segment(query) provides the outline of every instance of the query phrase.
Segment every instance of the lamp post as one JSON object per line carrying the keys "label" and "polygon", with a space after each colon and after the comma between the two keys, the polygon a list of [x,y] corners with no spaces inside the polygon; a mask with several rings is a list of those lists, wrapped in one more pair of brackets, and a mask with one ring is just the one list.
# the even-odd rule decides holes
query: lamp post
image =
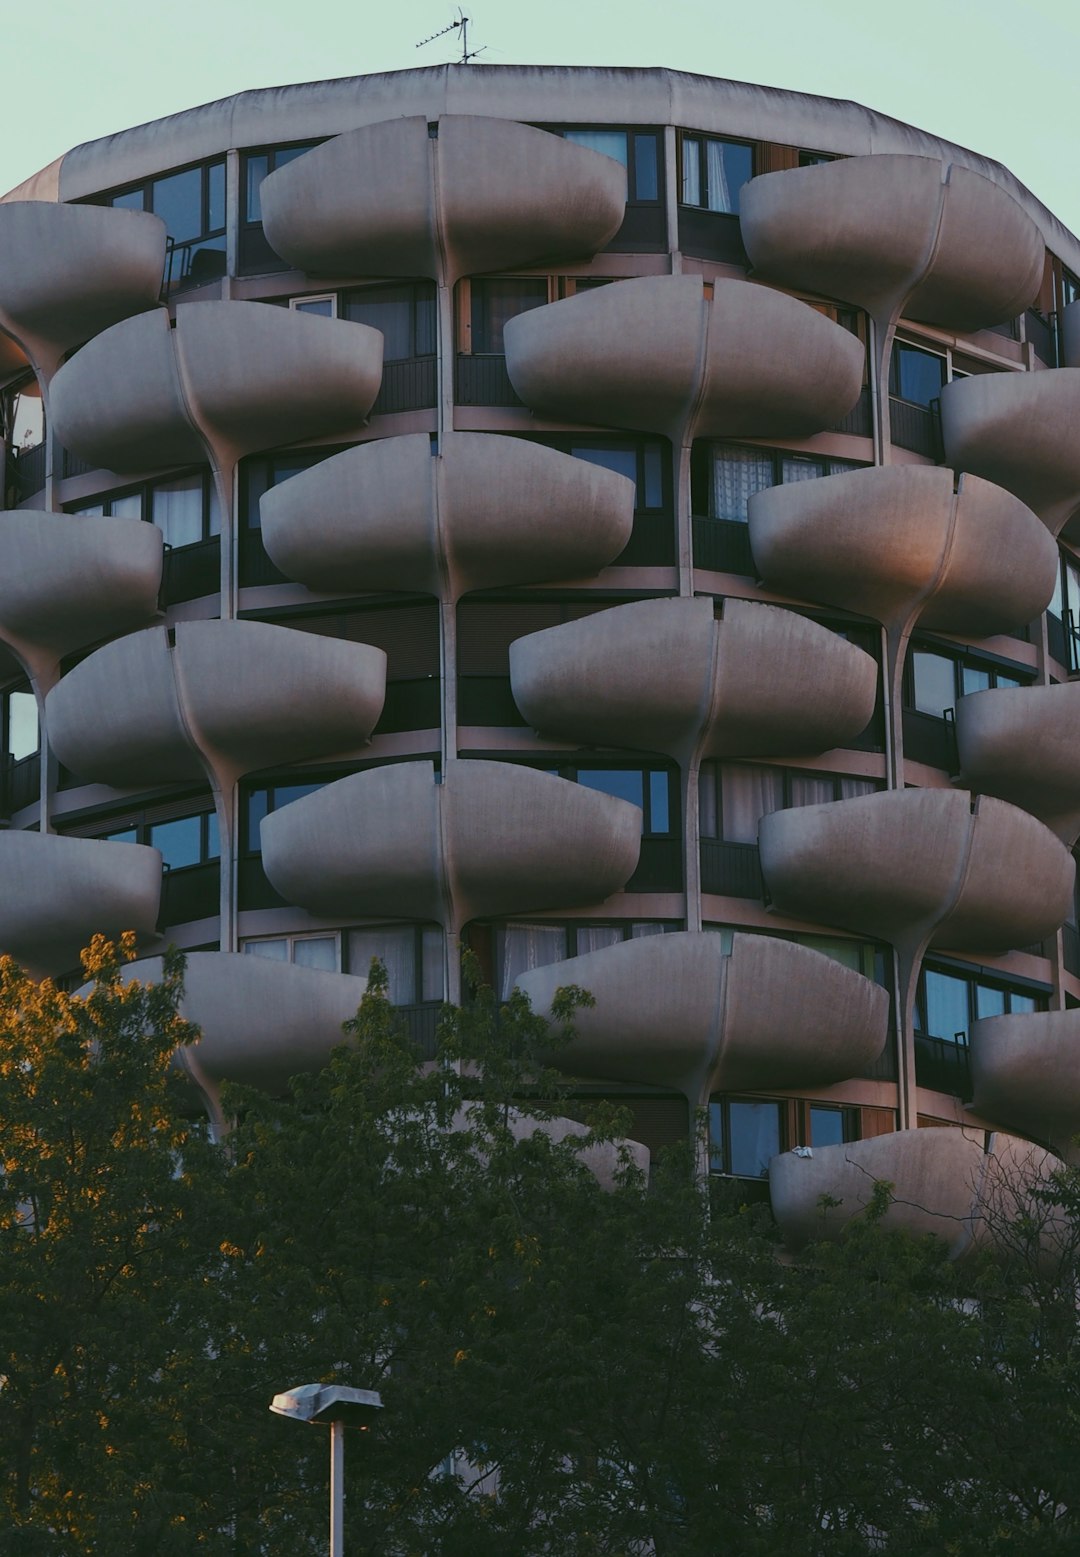
{"label": "lamp post", "polygon": [[293,1388],[273,1396],[269,1409],[277,1414],[312,1424],[329,1425],[331,1438],[330,1517],[330,1557],[344,1557],[344,1429],[351,1426],[366,1431],[375,1419],[375,1413],[383,1408],[379,1392],[343,1386],[314,1383]]}

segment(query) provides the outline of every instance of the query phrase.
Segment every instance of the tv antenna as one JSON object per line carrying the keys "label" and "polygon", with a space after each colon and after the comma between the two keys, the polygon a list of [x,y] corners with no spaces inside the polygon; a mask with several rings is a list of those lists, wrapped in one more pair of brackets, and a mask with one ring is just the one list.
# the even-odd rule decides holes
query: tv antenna
{"label": "tv antenna", "polygon": [[459,7],[456,19],[446,27],[416,44],[417,49],[453,32],[459,32],[462,52],[458,63],[467,64],[481,53],[485,52],[486,46],[470,51],[468,47],[467,29],[470,20]]}

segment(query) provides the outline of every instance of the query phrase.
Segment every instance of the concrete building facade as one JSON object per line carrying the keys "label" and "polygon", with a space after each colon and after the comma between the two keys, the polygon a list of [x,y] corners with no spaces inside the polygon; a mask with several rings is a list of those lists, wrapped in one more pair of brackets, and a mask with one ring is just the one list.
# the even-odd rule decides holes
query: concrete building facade
{"label": "concrete building facade", "polygon": [[136,930],[147,971],[168,941],[189,950],[188,1009],[206,1036],[182,1062],[211,1109],[222,1076],[271,1084],[327,1054],[377,954],[421,1049],[431,1045],[440,1002],[460,997],[459,948],[468,943],[502,994],[520,985],[541,1009],[569,981],[596,995],[568,1061],[582,1094],[623,1099],[646,1145],[676,1140],[708,1108],[712,1170],[771,1185],[774,1210],[793,1241],[820,1227],[822,1190],[845,1186],[828,1226],[840,1227],[879,1177],[962,1244],[993,1175],[1064,1152],[1080,1123],[1080,945],[1071,850],[1080,832],[1080,455],[1080,243],[1001,166],[856,105],[665,71],[456,66],[248,93],[77,148],[0,201],[0,375],[5,453],[0,539],[0,944],[39,975],[71,976],[90,933]]}

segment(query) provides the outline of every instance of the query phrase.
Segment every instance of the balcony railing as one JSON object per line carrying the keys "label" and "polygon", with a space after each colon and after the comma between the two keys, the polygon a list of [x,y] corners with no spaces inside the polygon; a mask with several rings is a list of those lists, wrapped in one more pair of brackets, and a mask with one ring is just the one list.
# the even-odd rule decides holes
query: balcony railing
{"label": "balcony railing", "polygon": [[41,758],[39,751],[18,760],[4,755],[0,769],[0,814],[9,817],[38,802],[40,794]]}
{"label": "balcony railing", "polygon": [[951,1040],[916,1031],[914,1037],[916,1078],[917,1084],[933,1090],[952,1094],[963,1099],[971,1097],[970,1058],[966,1032],[957,1032]]}
{"label": "balcony railing", "polygon": [[167,237],[162,286],[162,300],[166,301],[171,293],[208,284],[223,277],[226,272],[226,237],[224,231],[214,236],[203,236],[180,242]]}
{"label": "balcony railing", "polygon": [[622,224],[603,252],[664,252],[667,248],[666,209],[662,201],[654,204],[627,204]]}
{"label": "balcony railing", "polygon": [[166,547],[163,562],[161,601],[163,607],[217,593],[220,589],[221,542],[218,535],[203,541],[179,548]]}
{"label": "balcony railing", "polygon": [[1048,367],[1055,367],[1059,365],[1058,335],[1058,318],[1056,312],[1045,315],[1035,309],[1028,309],[1025,318],[1026,339],[1033,347],[1036,356]]}
{"label": "balcony railing", "polygon": [[890,421],[892,442],[898,446],[923,455],[939,464],[943,458],[939,408],[936,400],[928,406],[919,405],[890,395]]}
{"label": "balcony railing", "polygon": [[395,1012],[403,1021],[410,1037],[416,1048],[418,1058],[425,1061],[435,1060],[437,1053],[437,1032],[444,1008],[440,1001],[395,1006]]}
{"label": "balcony railing", "polygon": [[1051,656],[1067,669],[1070,674],[1076,674],[1080,669],[1080,635],[1073,612],[1067,608],[1063,619],[1047,611],[1047,617],[1048,648]]}
{"label": "balcony railing", "polygon": [[162,928],[215,916],[220,910],[220,861],[215,861],[174,869],[164,868],[159,923]]}
{"label": "balcony railing", "polygon": [[733,214],[716,212],[691,206],[680,205],[678,213],[679,248],[682,252],[691,256],[746,268],[749,263],[742,240],[739,217]]}
{"label": "balcony railing", "polygon": [[759,849],[757,844],[731,842],[707,838],[701,840],[701,885],[703,891],[713,894],[764,901],[764,885],[760,865]]}
{"label": "balcony railing", "polygon": [[372,735],[418,730],[437,729],[441,722],[441,682],[438,674],[388,681],[383,711]]}
{"label": "balcony railing", "polygon": [[748,525],[742,521],[694,517],[692,521],[693,543],[693,558],[695,567],[756,578],[757,572],[751,550]]}
{"label": "balcony railing", "polygon": [[240,532],[239,584],[244,587],[252,587],[290,582],[285,575],[275,566],[266,551],[260,529],[248,528]]}
{"label": "balcony railing", "polygon": [[513,697],[509,676],[463,674],[458,678],[458,718],[461,725],[507,727],[526,727],[528,722],[521,714]]}
{"label": "balcony railing", "polygon": [[959,772],[959,761],[953,709],[948,709],[941,717],[905,707],[902,717],[905,756],[952,774]]}
{"label": "balcony railing", "polygon": [[372,408],[372,415],[383,415],[436,407],[437,401],[437,382],[436,357],[431,356],[384,362],[380,392]]}
{"label": "balcony railing", "polygon": [[261,853],[243,855],[238,862],[238,872],[237,889],[238,907],[241,911],[292,906],[272,886],[263,867]]}
{"label": "balcony railing", "polygon": [[12,451],[14,464],[17,499],[19,503],[26,501],[44,488],[46,480],[46,454],[47,446],[44,442],[31,448]]}
{"label": "balcony railing", "polygon": [[651,514],[636,512],[634,519],[632,534],[625,548],[613,562],[612,566],[675,566],[676,548],[673,516],[666,514]]}
{"label": "balcony railing", "polygon": [[505,357],[501,355],[459,355],[456,360],[455,383],[455,396],[457,404],[467,406],[490,406],[524,408],[524,404],[514,390],[507,373]]}
{"label": "balcony railing", "polygon": [[1065,969],[1074,976],[1080,977],[1080,930],[1074,925],[1067,923],[1062,926],[1063,958]]}
{"label": "balcony railing", "polygon": [[632,892],[677,892],[682,890],[682,843],[680,838],[642,838],[638,865],[625,890]]}
{"label": "balcony railing", "polygon": [[873,436],[873,416],[871,392],[869,386],[864,386],[855,405],[840,422],[830,430],[834,432],[869,438]]}

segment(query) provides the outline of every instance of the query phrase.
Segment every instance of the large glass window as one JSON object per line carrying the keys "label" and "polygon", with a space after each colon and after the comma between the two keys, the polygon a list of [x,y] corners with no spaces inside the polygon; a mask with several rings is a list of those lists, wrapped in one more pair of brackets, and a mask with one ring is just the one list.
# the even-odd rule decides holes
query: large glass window
{"label": "large glass window", "polygon": [[738,215],[741,189],[753,176],[754,149],[751,144],[698,135],[684,134],[681,139],[681,202],[685,205],[703,208],[715,212]]}
{"label": "large glass window", "polygon": [[548,283],[545,279],[500,278],[471,281],[471,345],[473,354],[504,354],[503,330],[509,320],[548,302]]}
{"label": "large glass window", "polygon": [[278,456],[247,458],[241,464],[239,490],[240,521],[242,529],[257,530],[261,528],[259,501],[266,491],[341,451],[337,448],[327,448]]}
{"label": "large glass window", "polygon": [[673,785],[673,772],[659,767],[642,768],[560,765],[549,770],[571,781],[627,801],[642,810],[642,837],[668,836],[675,831],[676,800]]}
{"label": "large glass window", "polygon": [[434,355],[436,351],[436,305],[434,285],[428,281],[368,287],[342,294],[340,317],[378,329],[384,336],[384,360],[389,362]]}
{"label": "large glass window", "polygon": [[221,513],[216,486],[210,472],[195,472],[152,484],[149,488],[149,518],[162,532],[166,544],[175,549],[200,542],[220,533]]}
{"label": "large glass window", "polygon": [[508,999],[519,976],[525,972],[608,947],[627,939],[638,939],[664,933],[671,926],[659,921],[623,921],[618,923],[582,925],[558,923],[510,923],[497,927],[495,935],[496,978],[501,1000]]}
{"label": "large glass window", "polygon": [[696,449],[692,474],[694,512],[714,519],[747,522],[749,498],[756,492],[781,484],[838,474],[861,468],[857,463],[836,458],[811,456],[782,451],[711,442]]}
{"label": "large glass window", "polygon": [[261,822],[268,814],[324,787],[331,779],[322,779],[317,781],[302,782],[252,788],[246,791],[244,798],[244,810],[245,822],[243,834],[245,850],[250,853],[261,853]]}
{"label": "large glass window", "polygon": [[781,1103],[768,1100],[727,1098],[711,1101],[709,1109],[710,1167],[713,1172],[751,1178],[767,1177],[770,1160],[785,1148],[783,1111]]}
{"label": "large glass window", "polygon": [[612,158],[627,169],[627,203],[640,204],[658,202],[660,189],[659,137],[656,131],[640,131],[606,127],[564,129],[561,133],[565,139]]}
{"label": "large glass window", "polygon": [[104,198],[104,203],[117,208],[149,211],[164,220],[171,247],[166,273],[167,284],[196,283],[224,275],[226,238],[225,160],[215,161],[178,171]]}
{"label": "large glass window", "polygon": [[777,766],[706,762],[701,765],[699,784],[699,812],[701,833],[704,838],[721,838],[728,843],[757,844],[759,822],[763,816],[779,810],[852,798],[875,792],[881,788],[879,781],[845,774],[792,770]]}
{"label": "large glass window", "polygon": [[636,483],[635,511],[663,513],[670,505],[666,446],[660,439],[591,439],[571,442],[568,450],[572,455],[626,476]]}
{"label": "large glass window", "polygon": [[357,975],[367,975],[374,957],[381,961],[387,971],[389,999],[397,1006],[442,1000],[444,995],[443,972],[443,931],[435,926],[391,926],[351,929],[347,935],[349,971]]}
{"label": "large glass window", "polygon": [[932,965],[925,966],[919,980],[915,1014],[915,1043],[916,1077],[918,1084],[964,1097],[969,1095],[968,1048],[972,1024],[977,1020],[1008,1014],[1024,1014],[1046,1009],[1047,995],[1036,988],[988,978],[985,974]]}
{"label": "large glass window", "polygon": [[1016,688],[1031,680],[1030,674],[1014,673],[992,662],[952,656],[924,649],[915,649],[911,654],[905,693],[907,706],[921,713],[942,717],[946,711],[955,709],[960,696],[992,688]]}
{"label": "large glass window", "polygon": [[242,186],[242,222],[247,223],[261,223],[262,217],[260,192],[262,183],[269,174],[295,160],[320,142],[310,141],[298,145],[270,148],[246,154],[243,159]]}
{"label": "large glass window", "polygon": [[156,817],[152,811],[129,814],[119,822],[94,824],[82,835],[96,837],[114,842],[138,843],[160,849],[165,869],[176,871],[216,861],[220,856],[220,840],[217,816],[213,810],[204,810],[181,816]]}
{"label": "large glass window", "polygon": [[245,941],[240,945],[243,953],[281,962],[288,962],[327,972],[341,971],[340,935],[336,932],[331,934],[311,934],[254,938]]}
{"label": "large glass window", "polygon": [[894,345],[890,366],[890,394],[913,404],[926,408],[940,397],[941,390],[947,379],[947,362],[943,356],[897,341]]}

